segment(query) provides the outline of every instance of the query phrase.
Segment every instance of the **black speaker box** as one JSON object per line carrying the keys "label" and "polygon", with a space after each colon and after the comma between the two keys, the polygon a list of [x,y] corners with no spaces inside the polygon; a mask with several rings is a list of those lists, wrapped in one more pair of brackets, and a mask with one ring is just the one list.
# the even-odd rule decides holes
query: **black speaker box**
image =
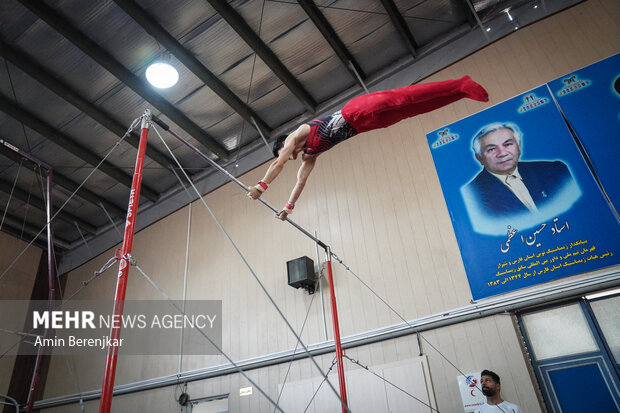
{"label": "black speaker box", "polygon": [[314,287],[316,282],[316,278],[313,261],[305,256],[287,262],[288,284],[294,288],[298,288],[302,287],[314,293]]}

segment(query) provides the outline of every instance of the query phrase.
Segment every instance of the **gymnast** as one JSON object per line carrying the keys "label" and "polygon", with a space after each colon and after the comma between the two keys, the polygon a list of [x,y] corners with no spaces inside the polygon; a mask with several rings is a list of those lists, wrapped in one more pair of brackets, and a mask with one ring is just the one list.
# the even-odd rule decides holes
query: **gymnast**
{"label": "gymnast", "polygon": [[300,126],[292,134],[279,136],[273,144],[273,153],[276,158],[270,165],[264,177],[254,186],[249,186],[247,196],[257,200],[280,173],[287,161],[296,159],[301,151],[301,165],[297,173],[297,181],[283,209],[275,217],[284,221],[292,212],[319,155],[339,143],[357,134],[390,126],[404,119],[434,110],[461,99],[466,98],[484,102],[488,101],[488,95],[485,89],[467,76],[460,79],[418,84],[390,90],[374,92],[353,98],[339,111],[329,116],[313,120]]}

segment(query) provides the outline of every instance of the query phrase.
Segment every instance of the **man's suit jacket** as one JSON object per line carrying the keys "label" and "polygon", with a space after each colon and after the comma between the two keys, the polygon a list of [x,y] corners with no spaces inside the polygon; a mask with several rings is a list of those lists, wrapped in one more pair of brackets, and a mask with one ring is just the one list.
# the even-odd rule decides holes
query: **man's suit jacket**
{"label": "man's suit jacket", "polygon": [[[528,211],[524,204],[518,199],[508,187],[484,168],[473,180],[464,187],[463,193],[467,207],[475,206],[477,210],[484,213],[491,217],[506,217],[520,214]],[[531,161],[531,162],[518,162],[518,171],[536,206],[540,209],[552,201],[554,196],[559,194],[573,179],[567,166],[562,161]]]}

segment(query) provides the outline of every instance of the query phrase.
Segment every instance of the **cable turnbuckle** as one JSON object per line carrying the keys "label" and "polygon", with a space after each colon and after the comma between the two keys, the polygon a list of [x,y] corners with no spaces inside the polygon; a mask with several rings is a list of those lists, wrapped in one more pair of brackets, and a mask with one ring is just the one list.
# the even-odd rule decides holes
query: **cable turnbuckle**
{"label": "cable turnbuckle", "polygon": [[137,265],[137,261],[132,255],[128,253],[123,257],[131,266],[135,266]]}

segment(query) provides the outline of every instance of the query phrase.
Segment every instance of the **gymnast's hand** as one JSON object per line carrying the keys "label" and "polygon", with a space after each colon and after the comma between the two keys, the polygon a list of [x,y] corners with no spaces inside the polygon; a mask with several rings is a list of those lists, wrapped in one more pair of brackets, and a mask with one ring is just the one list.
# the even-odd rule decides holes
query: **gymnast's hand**
{"label": "gymnast's hand", "polygon": [[285,210],[283,210],[281,211],[275,215],[275,218],[280,220],[282,221],[286,221],[288,214]]}
{"label": "gymnast's hand", "polygon": [[250,198],[255,200],[259,198],[262,194],[262,192],[258,190],[255,186],[248,186],[248,191],[247,196]]}

